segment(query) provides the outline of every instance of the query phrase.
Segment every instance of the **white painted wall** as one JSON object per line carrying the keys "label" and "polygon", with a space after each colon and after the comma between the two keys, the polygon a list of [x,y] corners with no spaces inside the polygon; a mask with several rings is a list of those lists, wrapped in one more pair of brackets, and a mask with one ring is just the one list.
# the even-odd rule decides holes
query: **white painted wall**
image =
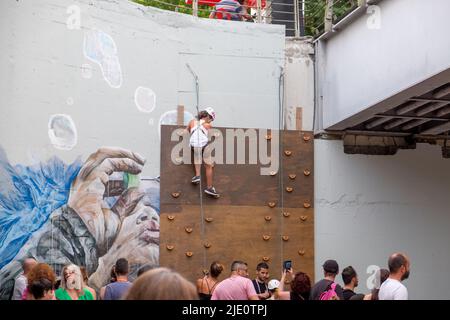
{"label": "white painted wall", "polygon": [[[0,2],[0,101],[0,143],[12,164],[44,161],[55,154],[69,163],[79,156],[84,159],[101,146],[118,146],[140,153],[148,160],[142,175],[159,176],[159,121],[162,115],[184,104],[186,111],[195,114],[195,91],[194,80],[186,66],[188,62],[200,78],[200,106],[213,106],[217,113],[216,126],[278,128],[278,82],[280,66],[284,65],[284,27],[280,26],[201,19],[190,16],[139,5],[127,0],[103,1],[81,0],[52,0],[24,1],[6,0]],[[65,114],[71,116],[77,132],[77,144],[70,150],[55,149],[48,137],[48,121],[53,114]],[[102,73],[101,64],[88,59],[83,53],[84,42],[95,40],[93,30],[102,30],[104,38],[105,50],[111,53],[103,60],[105,72],[107,66],[116,67],[119,62],[122,76],[110,79]],[[140,86],[152,89],[156,95],[156,108],[149,113],[141,112],[134,102],[135,90]],[[80,10],[80,29],[76,28],[76,10]]]}
{"label": "white painted wall", "polygon": [[318,47],[317,58],[319,82],[318,101],[323,104],[323,128],[325,129],[397,93],[449,68],[450,38],[447,33],[450,28],[448,13],[450,9],[450,0],[390,0],[379,2],[377,9],[368,11],[369,14],[361,16],[344,29],[339,31],[329,40],[321,41]]}
{"label": "white painted wall", "polygon": [[[450,161],[441,157],[440,147],[419,143],[417,150],[400,150],[396,156],[378,156],[346,155],[343,151],[342,141],[315,140],[315,264],[316,278],[323,274],[321,266],[326,259],[333,258],[337,260],[341,270],[351,264],[360,275],[360,284],[358,291],[368,293],[366,268],[371,264],[386,268],[388,256],[393,252],[402,251],[411,257],[411,278],[405,282],[411,299],[450,299],[448,270],[450,269],[450,253],[448,247],[450,243]],[[339,274],[338,279],[342,285],[342,278]]]}
{"label": "white painted wall", "polygon": [[[305,38],[303,39],[287,38],[285,52],[286,56],[284,74],[284,94],[285,124],[284,128],[288,130],[294,130],[299,129],[312,132],[313,128],[314,100],[314,62],[313,57],[314,51],[314,47],[312,43],[312,39]],[[297,108],[301,108],[301,128],[296,128],[296,118]]]}

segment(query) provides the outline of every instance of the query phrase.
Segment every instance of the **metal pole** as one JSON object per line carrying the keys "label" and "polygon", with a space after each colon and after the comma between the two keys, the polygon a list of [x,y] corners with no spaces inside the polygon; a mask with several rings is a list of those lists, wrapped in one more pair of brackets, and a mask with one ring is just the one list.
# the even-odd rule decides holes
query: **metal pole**
{"label": "metal pole", "polygon": [[324,22],[325,30],[323,31],[327,32],[332,30],[333,20],[333,0],[327,0],[326,7],[326,9],[324,19],[325,20]]}
{"label": "metal pole", "polygon": [[192,5],[193,11],[192,15],[193,13],[193,16],[198,17],[198,0],[193,0]]}
{"label": "metal pole", "polygon": [[295,33],[295,37],[298,38],[300,34],[300,29],[299,24],[300,26],[299,19],[299,10],[298,1],[300,0],[294,0],[294,17],[295,21],[294,22]]}
{"label": "metal pole", "polygon": [[257,22],[260,23],[262,22],[262,16],[261,12],[262,2],[261,0],[257,0]]}

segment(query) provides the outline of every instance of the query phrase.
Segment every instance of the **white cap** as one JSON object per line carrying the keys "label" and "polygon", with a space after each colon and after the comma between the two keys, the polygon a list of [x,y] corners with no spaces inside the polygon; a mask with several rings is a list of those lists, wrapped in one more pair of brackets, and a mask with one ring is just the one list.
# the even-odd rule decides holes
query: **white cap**
{"label": "white cap", "polygon": [[273,279],[268,282],[268,288],[269,290],[273,290],[279,287],[280,285],[280,281],[276,280],[277,279]]}
{"label": "white cap", "polygon": [[208,107],[204,109],[206,110],[205,111],[211,116],[212,120],[214,120],[216,115],[214,109],[212,107]]}

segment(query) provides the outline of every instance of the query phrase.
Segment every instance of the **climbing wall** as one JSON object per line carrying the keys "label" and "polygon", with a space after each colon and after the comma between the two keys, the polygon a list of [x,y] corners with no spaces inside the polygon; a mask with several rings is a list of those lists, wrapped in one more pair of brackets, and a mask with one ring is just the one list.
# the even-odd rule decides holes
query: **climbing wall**
{"label": "climbing wall", "polygon": [[[314,274],[314,261],[313,156],[313,137],[311,132],[297,131],[279,131],[279,168],[268,175],[260,175],[261,164],[225,164],[227,149],[226,128],[218,128],[223,137],[224,164],[216,164],[214,171],[214,186],[221,195],[219,199],[213,199],[203,194],[200,201],[199,186],[192,185],[190,181],[194,173],[192,164],[183,164],[178,157],[173,161],[171,156],[173,147],[180,142],[170,140],[175,129],[180,135],[183,130],[175,126],[161,126],[161,178],[160,199],[161,203],[160,224],[160,265],[175,269],[192,281],[200,277],[204,269],[208,269],[212,261],[217,260],[225,265],[225,269],[220,278],[228,277],[231,261],[242,260],[248,263],[250,276],[252,279],[258,263],[264,261],[269,264],[271,277],[279,279],[283,260],[292,260],[294,271],[305,271],[313,280]],[[263,137],[270,150],[271,140],[274,135],[269,131]],[[247,152],[251,142],[246,138],[245,145]],[[203,169],[202,185],[205,186],[205,173]]]}

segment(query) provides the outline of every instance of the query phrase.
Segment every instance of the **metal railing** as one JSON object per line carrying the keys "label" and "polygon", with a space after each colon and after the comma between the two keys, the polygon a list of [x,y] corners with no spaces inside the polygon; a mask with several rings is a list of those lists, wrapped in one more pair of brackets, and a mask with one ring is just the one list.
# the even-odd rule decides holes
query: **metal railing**
{"label": "metal railing", "polygon": [[[245,0],[244,7],[247,10],[242,13],[234,13],[238,20],[243,20],[252,21],[256,23],[277,24],[285,25],[286,31],[286,36],[293,37],[311,36],[316,37],[328,30],[331,30],[332,25],[336,23],[348,14],[366,2],[366,0]],[[131,0],[137,3],[145,5],[206,18],[210,17],[215,8],[215,6],[220,0]]]}

